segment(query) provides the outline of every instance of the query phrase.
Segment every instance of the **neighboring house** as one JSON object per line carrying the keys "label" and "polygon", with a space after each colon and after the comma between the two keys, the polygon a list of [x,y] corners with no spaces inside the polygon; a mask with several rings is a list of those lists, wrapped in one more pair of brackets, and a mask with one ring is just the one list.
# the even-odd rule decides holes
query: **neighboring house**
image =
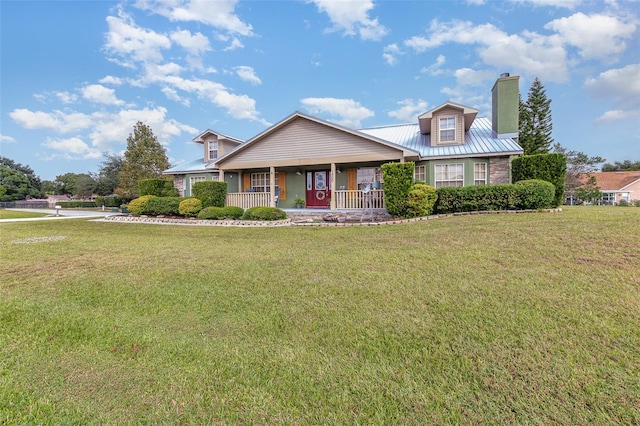
{"label": "neighboring house", "polygon": [[[167,170],[165,174],[174,176],[174,183],[182,195],[189,196],[192,179],[214,179],[228,182],[227,204],[246,208],[257,205],[277,205],[284,208],[294,207],[296,198],[304,198],[307,208],[351,209],[384,208],[383,187],[381,165],[390,162],[415,161],[415,180],[439,187],[510,183],[510,158],[521,155],[524,151],[517,143],[519,94],[518,77],[505,74],[497,80],[492,90],[492,120],[477,116],[478,110],[451,102],[447,102],[419,116],[416,123],[356,130],[337,125],[299,112],[293,114],[244,143],[212,131],[205,132],[193,141],[204,143],[204,158]],[[219,154],[217,161],[208,156],[208,144],[213,140],[237,147]]]}
{"label": "neighboring house", "polygon": [[591,173],[590,175],[595,177],[597,186],[602,194],[601,204],[608,205],[614,205],[623,200],[629,202],[634,202],[640,199],[640,171],[626,171],[624,172],[601,172]]}

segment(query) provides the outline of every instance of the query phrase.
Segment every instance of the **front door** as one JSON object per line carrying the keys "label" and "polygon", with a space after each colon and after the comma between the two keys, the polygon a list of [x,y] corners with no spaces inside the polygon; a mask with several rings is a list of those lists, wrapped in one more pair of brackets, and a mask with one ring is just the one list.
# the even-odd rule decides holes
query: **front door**
{"label": "front door", "polygon": [[328,208],[330,205],[331,190],[330,173],[327,169],[322,171],[311,171],[307,172],[306,181],[306,206],[310,208]]}

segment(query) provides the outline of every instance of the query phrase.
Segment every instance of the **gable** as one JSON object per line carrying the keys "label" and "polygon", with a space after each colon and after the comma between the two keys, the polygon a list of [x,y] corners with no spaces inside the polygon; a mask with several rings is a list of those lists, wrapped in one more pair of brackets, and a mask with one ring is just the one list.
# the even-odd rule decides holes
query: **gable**
{"label": "gable", "polygon": [[403,151],[401,147],[395,148],[357,135],[323,123],[308,119],[302,116],[296,116],[288,122],[239,148],[228,157],[223,159],[218,163],[218,167],[226,169],[237,169],[276,166],[277,167],[338,162],[397,160],[403,158]]}

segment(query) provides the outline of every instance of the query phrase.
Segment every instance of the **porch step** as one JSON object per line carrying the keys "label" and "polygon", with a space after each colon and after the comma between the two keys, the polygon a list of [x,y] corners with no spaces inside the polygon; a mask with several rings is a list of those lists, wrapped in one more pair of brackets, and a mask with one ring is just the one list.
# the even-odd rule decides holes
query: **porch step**
{"label": "porch step", "polygon": [[317,222],[334,222],[338,223],[357,222],[382,222],[391,220],[394,218],[385,211],[364,212],[362,211],[344,212],[326,211],[311,211],[309,210],[301,211],[286,210],[287,217],[294,223]]}

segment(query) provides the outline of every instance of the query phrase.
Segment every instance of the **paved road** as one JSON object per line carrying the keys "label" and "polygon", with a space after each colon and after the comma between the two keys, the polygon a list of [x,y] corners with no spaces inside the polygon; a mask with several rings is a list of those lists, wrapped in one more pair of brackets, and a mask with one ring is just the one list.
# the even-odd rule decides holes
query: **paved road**
{"label": "paved road", "polygon": [[21,218],[0,220],[0,223],[9,222],[35,221],[38,220],[55,220],[85,217],[103,217],[114,214],[116,214],[110,211],[87,211],[72,209],[59,209],[59,216],[56,216],[56,209],[30,209],[12,208],[7,210],[39,213],[51,215],[51,216],[31,218]]}

